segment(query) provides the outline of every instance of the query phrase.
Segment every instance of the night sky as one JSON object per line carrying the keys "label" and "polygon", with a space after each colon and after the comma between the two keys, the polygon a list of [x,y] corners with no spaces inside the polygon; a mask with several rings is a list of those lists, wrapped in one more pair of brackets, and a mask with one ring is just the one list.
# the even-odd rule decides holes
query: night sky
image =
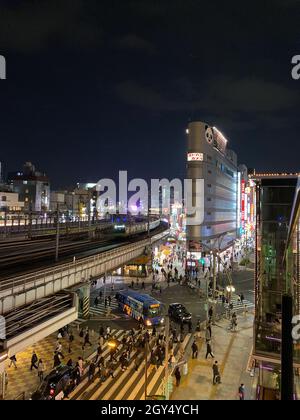
{"label": "night sky", "polygon": [[0,160],[4,163],[6,172],[20,169],[24,161],[30,160],[41,170],[47,172],[55,188],[81,181],[96,181],[103,177],[115,177],[119,170],[129,170],[129,177],[185,177],[185,129],[188,121],[199,119],[217,126],[230,141],[230,147],[236,151],[240,162],[259,170],[300,171],[300,82],[291,78],[292,57],[300,53],[300,0],[288,0],[250,1],[246,2],[189,0],[58,0],[0,1],[0,54],[5,56],[7,61],[7,80],[0,80],[0,105],[1,139]]}

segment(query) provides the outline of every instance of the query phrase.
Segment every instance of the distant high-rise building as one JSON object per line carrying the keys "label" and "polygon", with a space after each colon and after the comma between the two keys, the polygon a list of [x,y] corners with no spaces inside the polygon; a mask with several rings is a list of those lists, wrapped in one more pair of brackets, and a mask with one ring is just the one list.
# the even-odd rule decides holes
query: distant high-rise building
{"label": "distant high-rise building", "polygon": [[24,207],[25,211],[44,212],[49,210],[50,206],[50,182],[46,174],[35,170],[35,166],[30,162],[26,162],[22,171],[8,174],[8,182],[12,185],[13,191],[18,193],[20,201],[24,202]]}

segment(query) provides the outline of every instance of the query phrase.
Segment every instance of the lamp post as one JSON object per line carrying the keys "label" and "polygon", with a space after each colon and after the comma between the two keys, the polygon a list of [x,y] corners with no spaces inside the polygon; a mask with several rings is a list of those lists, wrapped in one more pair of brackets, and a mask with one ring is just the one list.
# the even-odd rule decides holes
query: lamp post
{"label": "lamp post", "polygon": [[228,296],[228,301],[229,313],[229,317],[230,315],[230,309],[232,294],[235,293],[236,289],[235,288],[232,284],[229,284],[226,288],[226,289]]}

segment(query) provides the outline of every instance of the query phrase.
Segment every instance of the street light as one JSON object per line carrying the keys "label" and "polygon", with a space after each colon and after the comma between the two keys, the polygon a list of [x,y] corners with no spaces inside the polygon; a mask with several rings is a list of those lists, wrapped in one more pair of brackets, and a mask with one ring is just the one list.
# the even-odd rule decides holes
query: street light
{"label": "street light", "polygon": [[235,293],[236,290],[234,286],[232,285],[228,285],[226,288],[227,292],[231,294],[234,293]]}
{"label": "street light", "polygon": [[229,316],[230,316],[231,309],[230,309],[232,294],[235,293],[236,289],[235,288],[232,284],[228,284],[230,285],[226,286],[226,290],[228,294],[228,300]]}

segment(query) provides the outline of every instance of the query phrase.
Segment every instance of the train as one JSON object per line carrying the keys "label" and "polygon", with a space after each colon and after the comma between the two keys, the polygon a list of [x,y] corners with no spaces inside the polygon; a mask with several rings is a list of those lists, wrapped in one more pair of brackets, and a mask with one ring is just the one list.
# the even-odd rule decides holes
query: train
{"label": "train", "polygon": [[[136,222],[131,224],[119,223],[114,223],[113,228],[113,232],[112,232],[114,236],[123,237],[131,236],[147,232],[148,230],[148,221],[144,221],[140,222]],[[154,230],[159,227],[161,223],[161,219],[150,220],[150,225],[149,227],[150,231]]]}

